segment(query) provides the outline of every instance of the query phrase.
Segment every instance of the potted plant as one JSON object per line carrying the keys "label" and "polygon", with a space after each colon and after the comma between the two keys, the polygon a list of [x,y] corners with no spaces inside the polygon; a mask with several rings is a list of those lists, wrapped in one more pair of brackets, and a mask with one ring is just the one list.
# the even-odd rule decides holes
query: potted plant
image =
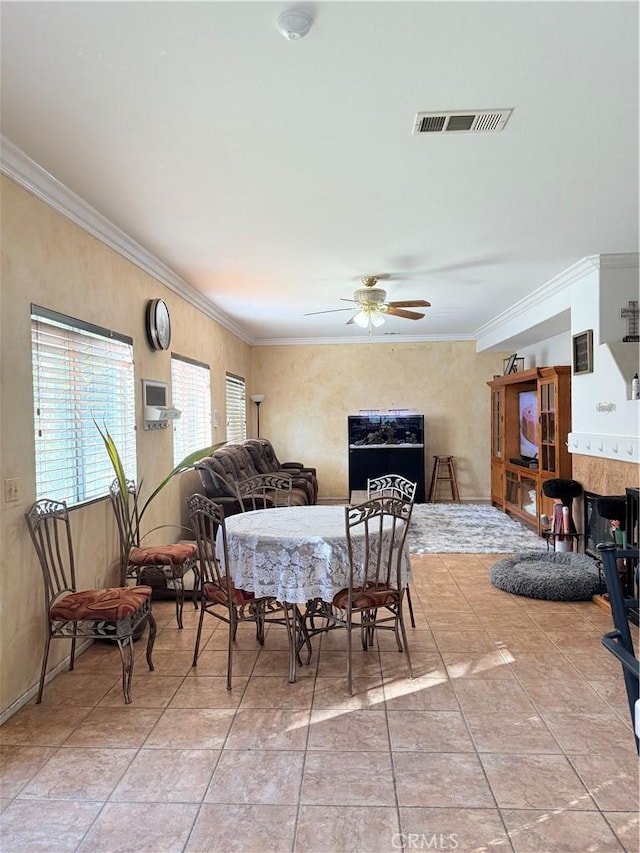
{"label": "potted plant", "polygon": [[[107,428],[102,428],[96,423],[97,428],[103,441],[114,471],[119,493],[119,515],[118,522],[120,530],[121,548],[120,587],[126,585],[127,576],[128,556],[132,548],[139,545],[143,537],[141,525],[146,512],[154,499],[175,476],[192,469],[198,461],[210,455],[227,442],[221,442],[190,453],[168,473],[145,500],[141,503],[140,494],[142,480],[136,489],[134,482],[127,477],[118,449]],[[161,528],[170,525],[160,525],[146,532],[145,536]]]}

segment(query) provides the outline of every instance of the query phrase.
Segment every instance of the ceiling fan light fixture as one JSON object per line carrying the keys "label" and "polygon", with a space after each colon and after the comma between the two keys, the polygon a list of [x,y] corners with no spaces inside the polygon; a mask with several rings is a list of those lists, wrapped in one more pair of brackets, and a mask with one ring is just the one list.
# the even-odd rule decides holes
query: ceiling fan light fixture
{"label": "ceiling fan light fixture", "polygon": [[385,316],[381,313],[376,311],[371,313],[370,318],[371,324],[375,327],[379,327],[385,323]]}
{"label": "ceiling fan light fixture", "polygon": [[364,329],[368,327],[369,323],[369,315],[364,310],[360,310],[353,318],[353,321],[359,326]]}
{"label": "ceiling fan light fixture", "polygon": [[358,302],[364,306],[370,306],[374,307],[383,303],[386,299],[386,291],[380,288],[371,289],[363,288],[361,289],[357,289],[353,294],[354,301]]}

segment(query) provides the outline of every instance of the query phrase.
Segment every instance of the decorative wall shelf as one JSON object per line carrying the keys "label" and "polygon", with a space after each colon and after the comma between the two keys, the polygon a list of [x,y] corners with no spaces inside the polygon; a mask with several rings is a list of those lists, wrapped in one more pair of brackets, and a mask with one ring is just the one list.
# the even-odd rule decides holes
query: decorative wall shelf
{"label": "decorative wall shelf", "polygon": [[623,462],[636,463],[640,462],[640,438],[636,437],[582,433],[570,432],[568,438],[568,448],[570,453],[610,459],[616,459]]}

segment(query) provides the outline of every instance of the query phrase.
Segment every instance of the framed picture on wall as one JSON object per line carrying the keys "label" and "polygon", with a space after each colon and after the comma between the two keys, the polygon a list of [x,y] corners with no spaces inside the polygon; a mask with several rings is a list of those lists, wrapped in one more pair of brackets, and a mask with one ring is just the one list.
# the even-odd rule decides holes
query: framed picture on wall
{"label": "framed picture on wall", "polygon": [[524,357],[518,358],[516,353],[503,360],[503,375],[507,375],[521,371],[524,369]]}
{"label": "framed picture on wall", "polygon": [[593,372],[593,332],[591,329],[572,336],[572,366],[574,375],[584,374]]}

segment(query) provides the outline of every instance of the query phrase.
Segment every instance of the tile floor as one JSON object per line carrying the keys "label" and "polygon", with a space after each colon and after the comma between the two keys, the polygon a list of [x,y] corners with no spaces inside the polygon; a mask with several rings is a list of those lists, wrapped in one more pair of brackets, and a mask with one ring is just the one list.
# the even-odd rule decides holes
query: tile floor
{"label": "tile floor", "polygon": [[503,851],[638,851],[638,766],[619,667],[600,644],[600,635],[611,627],[608,615],[593,604],[550,603],[510,596],[487,583],[487,569],[497,558],[490,555],[414,556],[413,596],[418,626],[409,635],[416,679],[407,679],[405,661],[386,636],[375,650],[356,651],[357,695],[350,700],[345,690],[344,634],[336,632],[315,642],[312,666],[302,669],[297,685],[288,685],[285,630],[271,625],[263,650],[257,646],[249,625],[240,630],[233,691],[224,689],[226,627],[206,617],[206,643],[197,671],[190,666],[197,617],[187,606],[184,631],[176,630],[171,602],[154,603],[159,626],[153,674],[144,665],[144,643],[138,644],[132,706],[122,705],[119,653],[107,645],[95,645],[79,658],[75,672],[60,674],[46,689],[42,706],[26,705],[2,727],[1,846],[3,853],[71,851],[242,852],[315,851],[322,853],[411,850]]}

